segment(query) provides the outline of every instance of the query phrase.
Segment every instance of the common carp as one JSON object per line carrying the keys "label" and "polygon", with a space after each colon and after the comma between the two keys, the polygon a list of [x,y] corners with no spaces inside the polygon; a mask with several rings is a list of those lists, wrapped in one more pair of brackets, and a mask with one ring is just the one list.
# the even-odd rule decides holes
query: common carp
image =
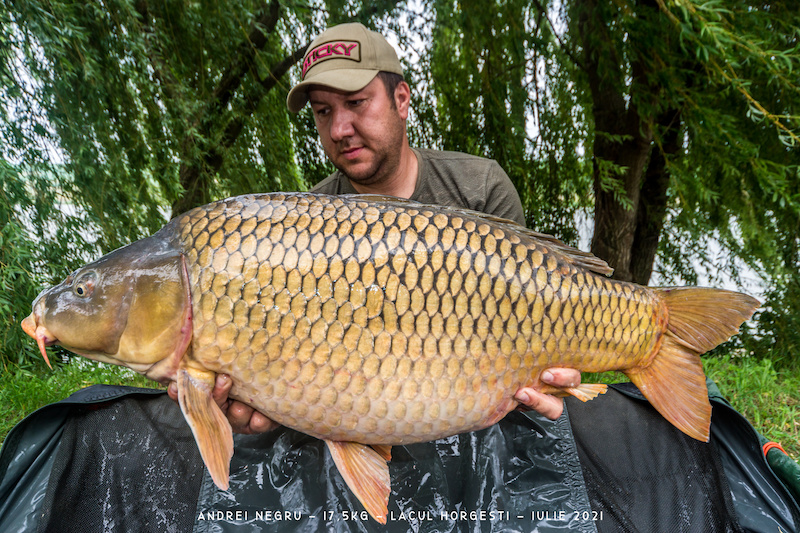
{"label": "common carp", "polygon": [[[388,464],[391,446],[431,440],[491,426],[519,405],[513,398],[518,388],[530,386],[544,390],[539,375],[549,367],[568,367],[591,372],[622,370],[664,417],[689,436],[707,442],[711,412],[700,355],[729,338],[759,305],[757,300],[741,293],[707,288],[654,289],[610,279],[611,269],[600,259],[519,225],[470,211],[380,197],[275,193],[235,197],[199,207],[175,218],[153,235],[117,250],[71,273],[62,283],[41,293],[23,324],[47,360],[46,346],[54,344],[95,360],[126,366],[160,383],[177,380],[179,401],[214,483],[227,490],[233,446],[231,427],[210,394],[217,374],[228,373],[234,382],[229,396],[250,405],[280,423],[325,441],[347,485],[376,520],[385,523],[390,486]],[[605,390],[603,385],[586,384],[562,391],[586,400]]]}

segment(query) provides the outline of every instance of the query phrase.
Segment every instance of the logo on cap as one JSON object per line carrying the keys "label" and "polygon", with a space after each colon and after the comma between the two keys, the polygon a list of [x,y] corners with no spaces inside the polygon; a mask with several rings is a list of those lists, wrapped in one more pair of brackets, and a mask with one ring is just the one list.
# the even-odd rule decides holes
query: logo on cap
{"label": "logo on cap", "polygon": [[333,41],[319,45],[307,54],[302,67],[302,78],[304,79],[309,69],[323,61],[330,59],[347,59],[360,62],[360,53],[361,49],[359,41]]}

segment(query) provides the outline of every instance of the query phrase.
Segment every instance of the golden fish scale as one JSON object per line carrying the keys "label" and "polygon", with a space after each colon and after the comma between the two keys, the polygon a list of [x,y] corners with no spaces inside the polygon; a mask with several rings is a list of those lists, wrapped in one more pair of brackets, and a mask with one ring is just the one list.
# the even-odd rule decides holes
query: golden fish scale
{"label": "golden fish scale", "polygon": [[652,293],[581,270],[543,243],[504,225],[457,211],[438,211],[430,207],[365,201],[361,199],[303,195],[266,195],[228,200],[188,212],[177,221],[192,285],[194,332],[192,357],[211,370],[228,373],[235,379],[232,395],[268,414],[276,421],[317,437],[335,440],[393,444],[430,440],[458,432],[478,429],[496,421],[515,405],[511,397],[519,387],[535,383],[542,369],[553,366],[572,366],[591,371],[633,366],[651,354],[661,333],[658,319],[659,307]]}

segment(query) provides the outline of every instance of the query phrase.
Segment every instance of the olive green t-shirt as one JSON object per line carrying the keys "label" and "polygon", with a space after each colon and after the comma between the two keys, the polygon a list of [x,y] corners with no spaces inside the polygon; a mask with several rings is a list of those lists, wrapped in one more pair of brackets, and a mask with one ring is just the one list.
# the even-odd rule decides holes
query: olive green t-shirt
{"label": "olive green t-shirt", "polygon": [[[512,220],[525,226],[525,218],[520,199],[516,190],[505,172],[496,161],[480,157],[457,152],[422,149],[412,149],[418,159],[418,176],[415,189],[410,199],[423,203],[465,208]],[[314,187],[311,191],[326,194],[357,194],[356,190],[344,174],[337,170]]]}

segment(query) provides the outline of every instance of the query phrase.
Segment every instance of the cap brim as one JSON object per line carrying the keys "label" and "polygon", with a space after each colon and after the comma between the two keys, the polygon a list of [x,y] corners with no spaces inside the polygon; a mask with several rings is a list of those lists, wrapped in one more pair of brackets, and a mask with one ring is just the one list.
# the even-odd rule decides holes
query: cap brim
{"label": "cap brim", "polygon": [[307,78],[293,87],[287,97],[287,106],[290,111],[296,113],[300,111],[308,101],[308,92],[312,86],[322,86],[346,92],[353,92],[361,90],[372,81],[379,72],[378,70],[355,69],[337,69],[323,72]]}

